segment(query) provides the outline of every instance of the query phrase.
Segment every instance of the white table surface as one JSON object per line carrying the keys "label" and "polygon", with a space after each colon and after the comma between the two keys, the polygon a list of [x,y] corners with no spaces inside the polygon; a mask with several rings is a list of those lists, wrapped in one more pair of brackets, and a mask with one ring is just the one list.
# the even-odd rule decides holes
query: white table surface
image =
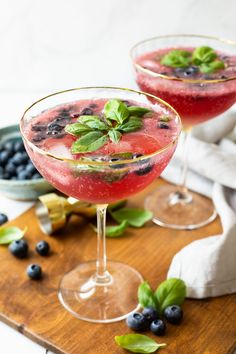
{"label": "white table surface", "polygon": [[[89,0],[42,0],[38,1],[24,0],[0,0],[0,127],[17,123],[24,109],[37,98],[58,90],[73,87],[95,85],[111,85],[125,87],[136,87],[133,78],[128,52],[130,47],[138,41],[155,35],[177,33],[200,33],[224,37],[232,39],[236,38],[235,16],[236,6],[235,0],[197,0],[171,0],[167,1],[157,0],[101,0],[97,1]],[[4,324],[0,322],[0,332],[1,354],[45,354],[45,349],[34,343]],[[8,200],[0,196],[0,210],[8,215],[12,219],[21,213],[29,204],[21,203]]]}

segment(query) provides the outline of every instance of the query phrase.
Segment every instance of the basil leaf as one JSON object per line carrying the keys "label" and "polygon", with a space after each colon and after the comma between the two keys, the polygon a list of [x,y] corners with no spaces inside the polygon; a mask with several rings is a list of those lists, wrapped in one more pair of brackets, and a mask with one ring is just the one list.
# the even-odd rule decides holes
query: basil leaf
{"label": "basil leaf", "polygon": [[117,222],[121,222],[125,220],[129,223],[130,226],[137,227],[141,227],[148,221],[152,219],[153,215],[151,212],[143,209],[133,208],[122,208],[118,210],[113,212],[112,215],[113,219],[117,221]]}
{"label": "basil leaf", "polygon": [[225,65],[223,61],[215,60],[217,61],[213,61],[213,62],[208,64],[204,64],[204,63],[200,65],[200,71],[203,73],[213,73],[218,70],[226,68],[225,67]]}
{"label": "basil leaf", "polygon": [[190,64],[191,58],[190,59],[191,53],[189,52],[184,50],[180,50],[176,49],[178,50],[173,50],[169,52],[162,58],[161,63],[163,65],[173,67],[186,67]]}
{"label": "basil leaf", "polygon": [[10,242],[21,239],[24,235],[27,229],[26,227],[24,230],[19,229],[18,227],[14,227],[10,226],[11,227],[1,227],[0,230],[0,245],[12,243]]}
{"label": "basil leaf", "polygon": [[75,136],[81,135],[88,132],[92,130],[92,129],[85,125],[78,123],[73,123],[75,124],[70,124],[66,125],[65,130],[67,132]]}
{"label": "basil leaf", "polygon": [[123,221],[121,224],[113,226],[107,226],[106,229],[106,237],[118,237],[122,236],[125,230],[127,229],[128,223],[127,221]]}
{"label": "basil leaf", "polygon": [[116,336],[115,337],[115,342],[122,348],[134,353],[152,353],[156,352],[159,348],[166,346],[166,344],[165,343],[159,344],[149,337],[145,335],[137,334],[126,334],[128,335]]}
{"label": "basil leaf", "polygon": [[110,129],[112,130],[109,130],[108,134],[110,138],[113,141],[111,142],[118,143],[120,141],[122,134],[118,131],[114,129]]}
{"label": "basil leaf", "polygon": [[175,278],[170,278],[161,283],[155,292],[155,297],[157,301],[159,309],[160,309],[161,313],[165,310],[166,307],[173,305],[180,305],[183,303],[186,296],[186,286],[183,280]]}
{"label": "basil leaf", "polygon": [[143,107],[135,106],[129,106],[128,109],[131,116],[136,116],[141,117],[147,113],[151,112],[151,110]]}
{"label": "basil leaf", "polygon": [[195,49],[192,55],[192,60],[194,64],[199,65],[203,63],[209,63],[213,61],[217,58],[217,55],[214,50],[210,47],[206,46],[202,46]]}
{"label": "basil leaf", "polygon": [[72,146],[71,150],[73,154],[91,152],[96,150],[100,148],[105,144],[108,139],[107,135],[103,135],[103,133],[98,131],[92,131],[83,136],[75,141],[72,145]]}
{"label": "basil leaf", "polygon": [[80,116],[78,120],[80,123],[84,124],[93,129],[102,130],[106,130],[108,129],[107,125],[103,122],[99,116],[90,116],[86,115],[88,116]]}
{"label": "basil leaf", "polygon": [[157,309],[158,307],[157,301],[151,288],[149,284],[145,281],[139,286],[138,291],[138,299],[139,303],[143,308],[148,307],[152,307]]}
{"label": "basil leaf", "polygon": [[116,128],[127,133],[128,132],[130,132],[135,131],[141,128],[143,123],[142,124],[142,119],[138,117],[131,116],[128,120],[128,121],[121,125]]}
{"label": "basil leaf", "polygon": [[114,99],[112,99],[107,102],[104,107],[104,113],[105,117],[116,121],[121,124],[129,117],[129,111],[126,105],[122,102],[118,100]]}

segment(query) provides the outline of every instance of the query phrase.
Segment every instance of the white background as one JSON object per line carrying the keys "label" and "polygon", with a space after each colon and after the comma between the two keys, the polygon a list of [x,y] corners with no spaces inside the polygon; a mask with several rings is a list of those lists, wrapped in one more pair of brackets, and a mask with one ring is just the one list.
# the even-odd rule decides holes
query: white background
{"label": "white background", "polygon": [[[235,23],[236,5],[236,0],[98,0],[0,0],[0,127],[8,124],[17,122],[26,106],[36,99],[48,93],[67,88],[92,85],[111,85],[127,87],[136,87],[133,79],[129,54],[129,48],[136,42],[146,38],[161,34],[184,33],[207,34],[236,40],[236,27]],[[0,323],[1,354],[42,354],[46,351],[6,326]]]}

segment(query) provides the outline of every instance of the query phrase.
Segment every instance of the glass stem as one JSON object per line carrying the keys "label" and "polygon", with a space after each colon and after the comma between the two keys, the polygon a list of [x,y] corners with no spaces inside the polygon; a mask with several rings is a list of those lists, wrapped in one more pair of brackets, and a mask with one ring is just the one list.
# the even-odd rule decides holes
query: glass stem
{"label": "glass stem", "polygon": [[102,284],[109,282],[111,279],[111,277],[107,271],[106,247],[106,216],[107,204],[103,204],[101,205],[97,205],[97,253],[96,270],[96,274],[95,278],[97,283]]}
{"label": "glass stem", "polygon": [[185,131],[184,130],[182,137],[183,135],[183,158],[181,176],[181,180],[180,184],[181,190],[183,193],[188,193],[188,190],[186,184],[187,179],[188,161],[188,150],[189,134]]}

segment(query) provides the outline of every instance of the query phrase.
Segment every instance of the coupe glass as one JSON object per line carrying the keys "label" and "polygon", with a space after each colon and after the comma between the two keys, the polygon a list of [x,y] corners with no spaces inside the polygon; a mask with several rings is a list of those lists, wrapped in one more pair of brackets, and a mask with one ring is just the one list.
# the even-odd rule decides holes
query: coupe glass
{"label": "coupe glass", "polygon": [[201,46],[209,46],[216,50],[225,59],[228,55],[232,56],[233,65],[236,65],[236,43],[228,40],[217,39],[217,38],[198,35],[166,35],[145,40],[135,45],[131,50],[131,56],[135,72],[136,81],[140,89],[151,94],[159,97],[170,103],[177,111],[180,115],[183,123],[183,133],[184,147],[182,173],[182,177],[179,185],[169,184],[158,189],[147,197],[145,204],[148,209],[153,211],[154,215],[153,221],[158,225],[178,229],[195,229],[206,225],[215,219],[217,214],[211,200],[197,193],[189,191],[186,186],[187,162],[187,134],[193,126],[215,117],[224,112],[234,104],[236,100],[236,79],[235,70],[227,72],[227,77],[223,75],[216,79],[212,79],[209,75],[204,75],[203,79],[199,80],[195,79],[187,74],[178,77],[169,75],[165,72],[157,72],[154,67],[150,70],[150,63],[146,65],[138,63],[138,58],[143,55],[160,49],[193,48]]}
{"label": "coupe glass", "polygon": [[[21,131],[27,151],[32,161],[43,176],[56,188],[67,195],[82,200],[97,204],[97,260],[81,263],[74,269],[64,275],[60,283],[58,294],[61,302],[66,309],[78,318],[92,322],[110,323],[123,319],[138,308],[137,299],[137,289],[143,279],[139,272],[125,264],[106,260],[106,239],[105,235],[106,211],[108,204],[131,196],[142,190],[152,182],[164,169],[174,153],[181,128],[181,121],[175,110],[168,104],[160,99],[142,92],[122,88],[102,87],[87,87],[68,90],[50,95],[36,102],[25,111],[20,123]],[[112,162],[97,159],[88,163],[80,159],[64,158],[41,149],[29,140],[26,132],[28,126],[32,127],[32,122],[45,110],[59,105],[70,104],[79,100],[92,99],[110,99],[112,98],[135,101],[141,105],[147,105],[151,108],[171,115],[175,122],[177,127],[175,136],[165,146],[151,154],[132,159]],[[150,172],[142,176],[141,171],[149,165]]]}

